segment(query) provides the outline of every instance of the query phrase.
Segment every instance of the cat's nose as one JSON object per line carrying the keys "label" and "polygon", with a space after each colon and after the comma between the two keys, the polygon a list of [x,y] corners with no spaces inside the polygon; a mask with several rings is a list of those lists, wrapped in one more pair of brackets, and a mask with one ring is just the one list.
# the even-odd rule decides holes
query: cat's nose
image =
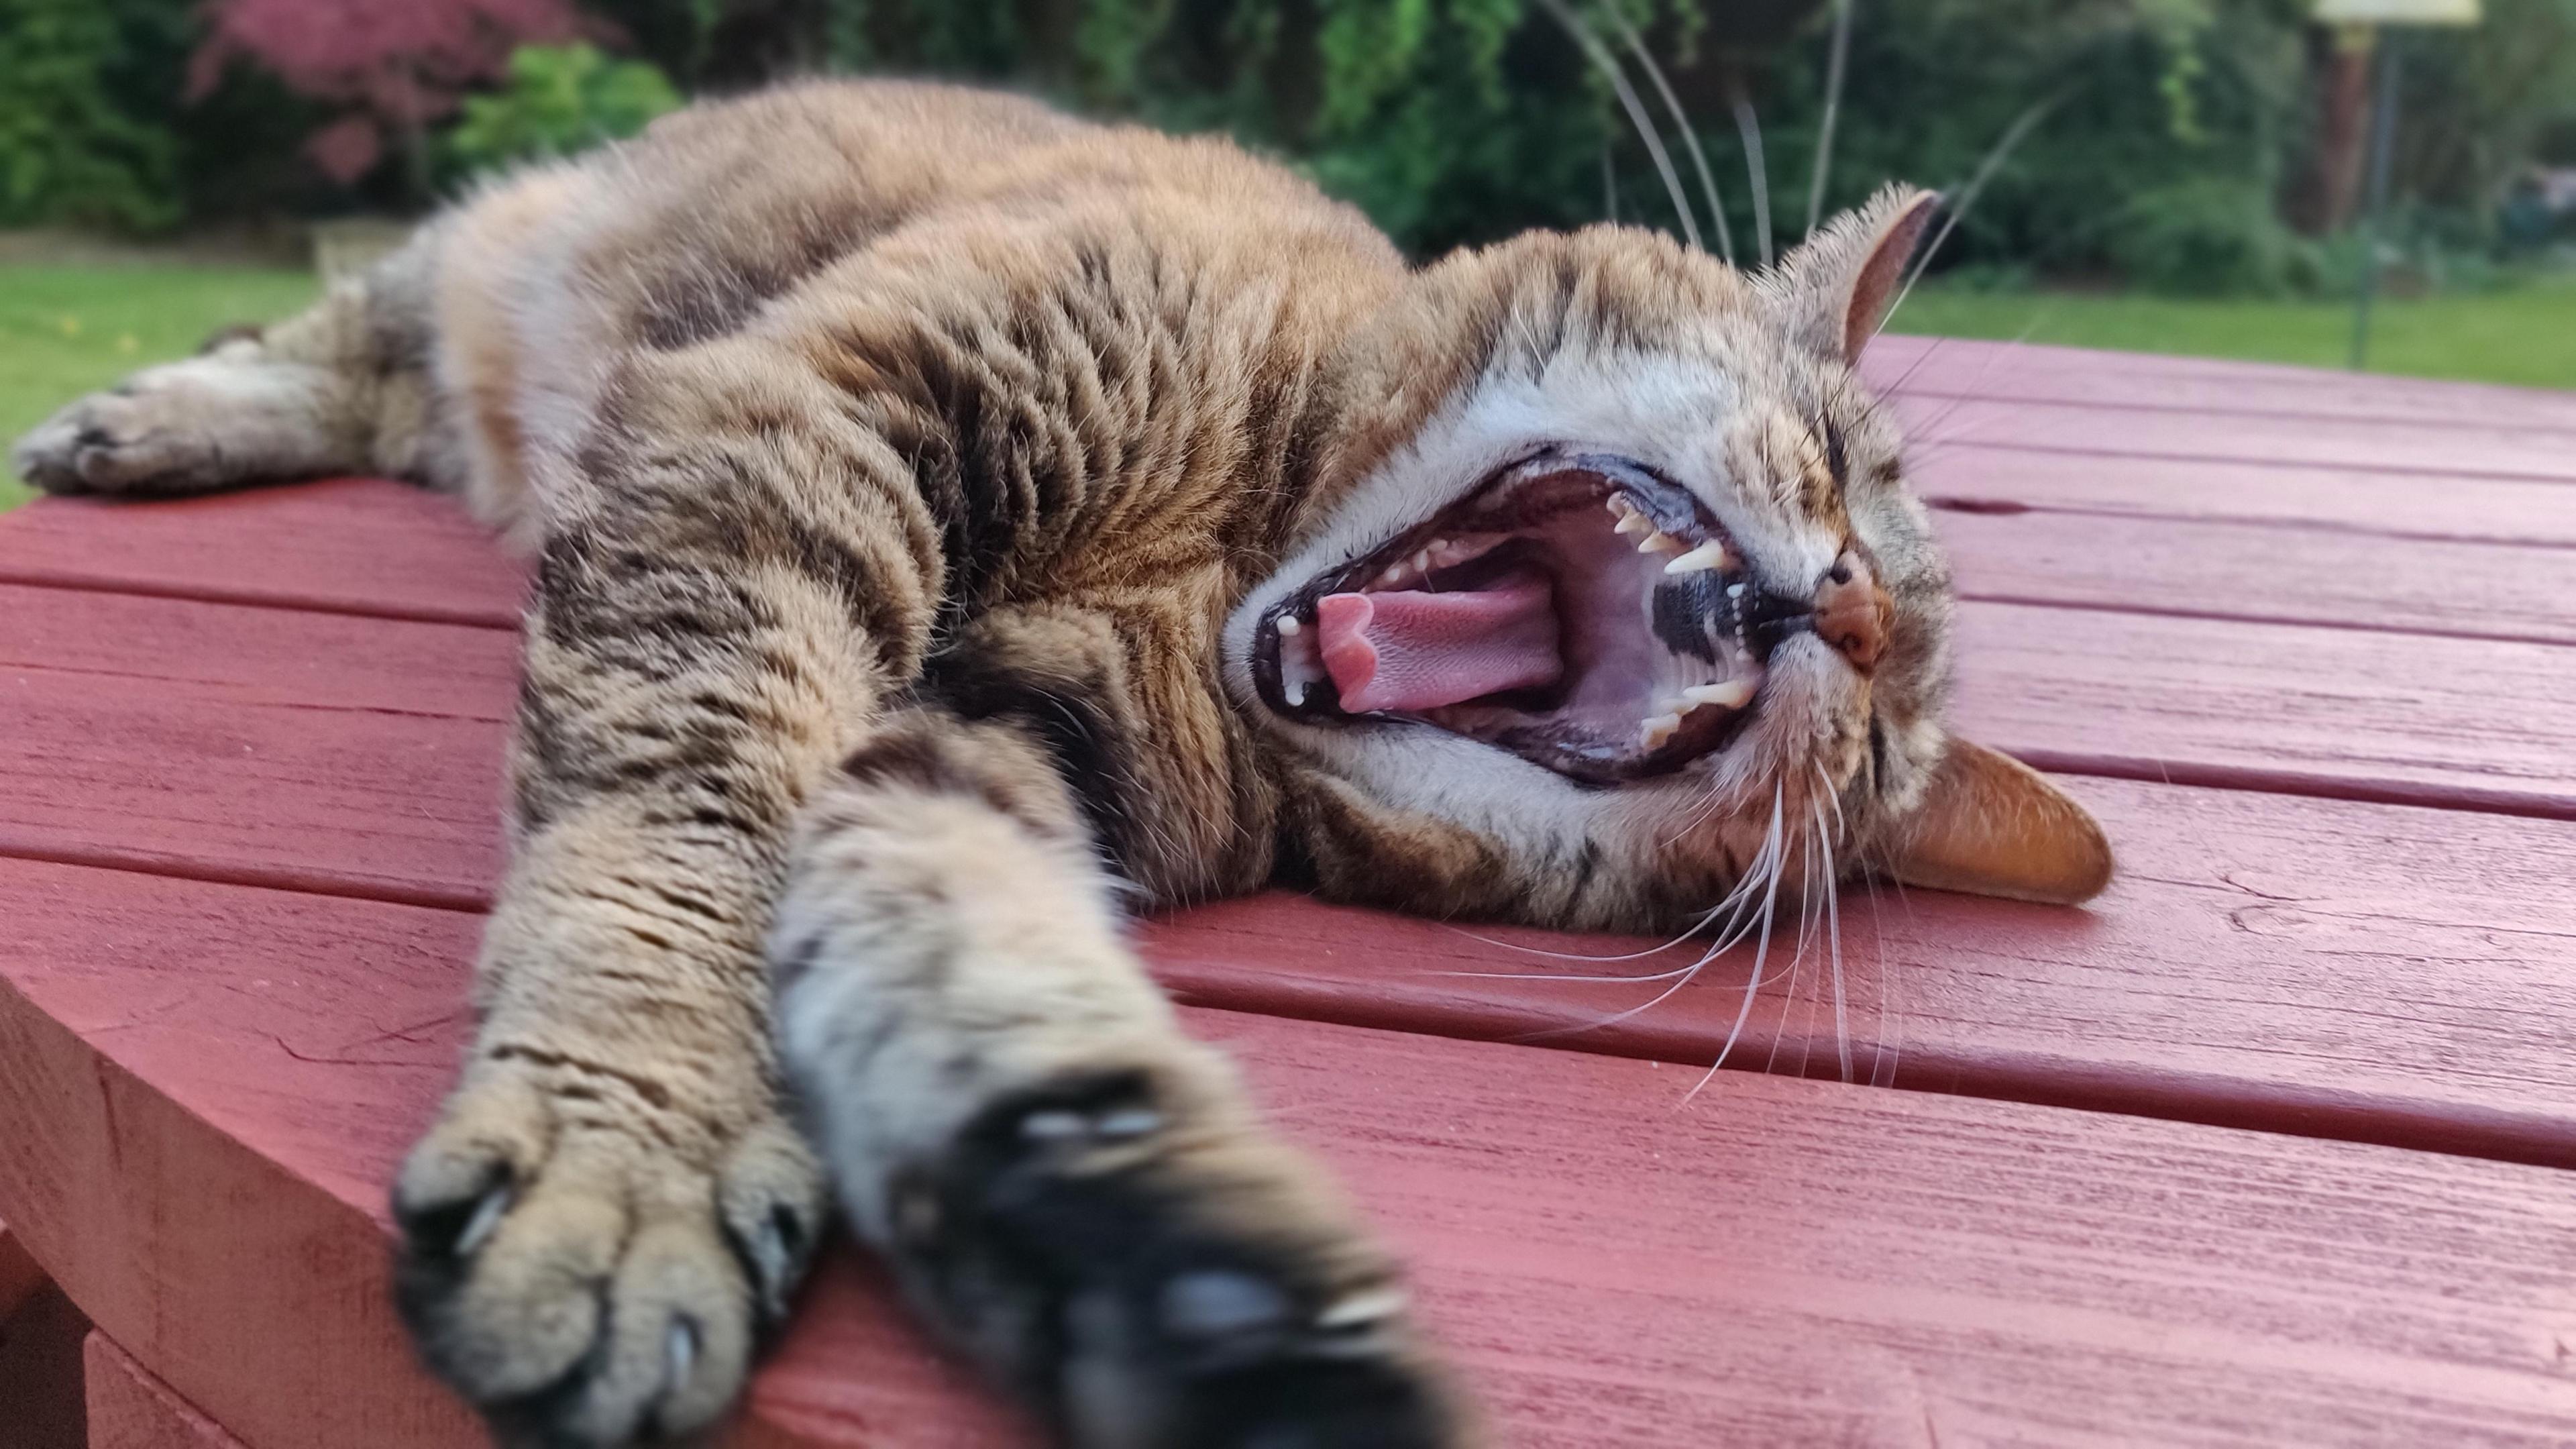
{"label": "cat's nose", "polygon": [[1848,549],[1839,556],[1820,581],[1812,603],[1813,628],[1818,637],[1837,650],[1864,676],[1872,672],[1885,653],[1894,608],[1889,594],[1878,585],[1866,560]]}

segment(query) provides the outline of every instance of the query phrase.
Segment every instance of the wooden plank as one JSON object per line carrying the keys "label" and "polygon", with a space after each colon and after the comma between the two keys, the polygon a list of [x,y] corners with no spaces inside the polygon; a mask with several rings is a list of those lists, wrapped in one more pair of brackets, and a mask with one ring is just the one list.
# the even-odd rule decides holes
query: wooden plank
{"label": "wooden plank", "polygon": [[2477,428],[2505,425],[2576,432],[2576,392],[2480,383],[2396,377],[2272,364],[2018,343],[1885,335],[1871,343],[1861,372],[1875,387],[1919,396],[1958,397],[2338,420],[2411,422]]}
{"label": "wooden plank", "polygon": [[303,889],[360,892],[433,904],[478,904],[500,864],[500,764],[515,682],[515,637],[502,631],[58,589],[0,586],[0,605],[12,622],[0,641],[0,716],[12,737],[0,741],[0,852],[246,877]]}
{"label": "wooden plank", "polygon": [[[2532,918],[2533,936],[2489,940],[2490,919],[2450,914],[2374,864],[2392,836],[2417,842],[2411,859],[2458,860],[2552,902],[2571,866],[2561,826],[2362,811],[2242,794],[2134,795],[2082,786],[2102,805],[2134,873],[2143,858],[2172,889],[2133,875],[2093,917],[1964,903],[1907,910],[1927,934],[1894,937],[1908,964],[1900,989],[1945,993],[1939,1008],[1887,1028],[1856,998],[1855,1038],[1903,1040],[1921,1084],[2222,1121],[2310,1119],[2325,1101],[2336,1133],[2545,1161],[2567,1160],[2564,1052],[2525,1033],[2570,1013],[2534,965],[2570,928],[2565,914]],[[499,869],[498,774],[509,637],[490,631],[38,590],[0,593],[19,628],[14,670],[0,670],[0,852],[467,908],[482,904]],[[2448,724],[2462,772],[2498,756],[2505,723],[2532,720],[2528,755],[2564,769],[2564,669],[2518,680],[2479,667],[2479,649],[2555,655],[2532,647],[2041,612],[2000,646],[1969,650],[1970,722],[2011,748],[2095,751],[2086,768],[2150,778],[2264,769],[2322,793],[2427,789],[2421,781],[2318,756],[2318,747],[2408,746],[2400,725]],[[1461,937],[1427,925],[1372,936],[1345,917],[1283,920],[1277,949],[1169,957],[1181,985],[1233,1006],[1486,1037],[1567,1028],[1639,1004],[1637,989],[1559,991],[1542,983],[1421,983],[1374,971],[1347,982],[1334,961],[1439,961],[1437,969],[1520,971],[1532,960],[1501,949],[1454,961]],[[2338,879],[2380,879],[2422,953],[2454,965],[2432,990],[2349,928],[2306,935],[2247,930],[2233,874],[2311,861],[2302,898],[2331,893]],[[1742,956],[1714,968],[1701,989],[1576,1046],[1709,1061],[1727,1036]],[[2444,710],[2374,703],[2349,722],[2303,702],[2350,670],[2358,689],[2403,664],[2438,658]],[[1815,1071],[1834,1058],[1824,1024],[1804,1016],[1780,1026],[1766,1005],[1746,1046],[1767,1056],[1774,1036]],[[2264,1004],[2261,1042],[2203,1029],[2209,1001],[2237,994]],[[2104,641],[2104,629],[2137,625],[2151,644],[2185,628],[2234,630],[2212,655]],[[2319,637],[2347,653],[2279,651],[2272,673],[2244,662],[2244,639]],[[2386,995],[2390,1015],[2355,1022],[2345,990]],[[2401,1009],[2406,1000],[2438,1003],[2452,1025],[2431,1032]],[[2079,1023],[2096,1058],[2080,1059],[2051,1044]],[[2445,1075],[2444,1062],[2496,1059],[2497,1073]],[[1855,964],[1867,955],[1856,915],[1845,946]]]}
{"label": "wooden plank", "polygon": [[[0,585],[11,630],[0,642],[1,850],[468,907],[480,902],[499,864],[499,774],[516,644],[501,631]],[[2056,769],[2564,816],[2576,812],[2576,676],[2556,647],[1974,603],[1961,609],[1962,717],[1970,731]]]}
{"label": "wooden plank", "polygon": [[[1414,1265],[1427,1317],[1514,1444],[1557,1447],[1873,1442],[2548,1444],[2576,1432],[2576,1388],[2559,1367],[2576,1290],[2576,1199],[2550,1170],[2427,1154],[1729,1072],[1692,1097],[1697,1072],[1638,1061],[1192,1010],[1191,1029],[1231,1050],[1284,1127],[1330,1159]],[[261,1447],[467,1443],[394,1343],[380,1294],[382,1185],[459,1045],[467,918],[421,909],[20,862],[0,869],[12,901],[87,902],[93,931],[77,944],[13,934],[0,948],[0,1210],[23,1222],[108,1332],[182,1396]],[[960,1402],[958,1382],[893,1323],[874,1287],[837,1263],[757,1389],[746,1444],[857,1443],[909,1424],[903,1443],[1008,1443],[1005,1421]],[[304,1119],[320,1101],[349,1119],[324,1128]],[[159,1211],[184,1184],[192,1213]]]}
{"label": "wooden plank", "polygon": [[506,628],[515,628],[526,567],[505,555],[453,500],[385,480],[350,479],[141,505],[74,499],[43,499],[13,512],[0,536],[0,582],[111,589],[166,597],[254,603]]}
{"label": "wooden plank", "polygon": [[85,1338],[84,1355],[89,1449],[245,1449],[241,1442],[153,1377],[145,1368],[94,1330]]}
{"label": "wooden plank", "polygon": [[2152,458],[2082,457],[1950,444],[1919,451],[1910,462],[1913,486],[1936,513],[2005,514],[2036,509],[2127,518],[2179,518],[2261,525],[2274,531],[2285,553],[2308,547],[2316,533],[2348,532],[2410,540],[2485,542],[2576,548],[2576,494],[2556,484],[2451,476],[2430,485],[2421,477],[2343,469],[2307,468],[2204,461],[2181,465]]}
{"label": "wooden plank", "polygon": [[[2101,818],[2123,861],[2109,893],[2080,913],[1929,892],[1852,892],[1841,904],[1842,1020],[1834,1013],[1827,949],[1784,931],[1729,1061],[1733,1067],[1834,1077],[1847,1042],[1856,1080],[2576,1166],[2576,1059],[2565,1050],[2565,1023],[2576,1019],[2576,977],[2564,968],[2576,934],[2576,835],[2559,822],[2073,777],[2062,781]],[[1706,1064],[1736,1030],[1754,952],[1740,948],[1679,981],[1701,949],[1396,917],[1275,896],[1198,908],[1145,926],[1139,939],[1161,978],[1182,1000],[1240,1010]]]}
{"label": "wooden plank", "polygon": [[2320,628],[1988,604],[1959,609],[1960,690],[1954,716],[1963,731],[2047,769],[2576,819],[2576,669],[2560,646],[2483,639],[2438,639]]}
{"label": "wooden plank", "polygon": [[2576,550],[2397,538],[2368,533],[2321,531],[2286,540],[2281,530],[2261,525],[2032,510],[2004,513],[1947,511],[1936,514],[1939,535],[1951,553],[1958,590],[1964,598],[2564,644],[2576,643]]}
{"label": "wooden plank", "polygon": [[2333,467],[2421,476],[2514,478],[2562,483],[2576,481],[2576,449],[2561,430],[2500,426],[2439,426],[2404,419],[2355,418],[2324,421],[2197,412],[2172,413],[2129,408],[1899,395],[1887,403],[1919,450],[1967,443],[2080,457],[2121,455],[2171,460],[2275,463]]}

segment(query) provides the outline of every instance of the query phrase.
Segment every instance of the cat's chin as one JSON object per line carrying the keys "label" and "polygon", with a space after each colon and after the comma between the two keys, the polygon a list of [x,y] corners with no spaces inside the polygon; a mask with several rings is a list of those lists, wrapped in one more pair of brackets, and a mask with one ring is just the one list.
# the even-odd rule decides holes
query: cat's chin
{"label": "cat's chin", "polygon": [[1477,740],[1577,780],[1605,785],[1669,773],[1726,748],[1761,710],[1767,660],[1783,637],[1810,626],[1810,604],[1763,592],[1732,538],[1687,491],[1630,458],[1550,446],[1502,467],[1460,500],[1366,555],[1320,573],[1263,611],[1254,624],[1248,663],[1262,705],[1302,725],[1435,728]]}

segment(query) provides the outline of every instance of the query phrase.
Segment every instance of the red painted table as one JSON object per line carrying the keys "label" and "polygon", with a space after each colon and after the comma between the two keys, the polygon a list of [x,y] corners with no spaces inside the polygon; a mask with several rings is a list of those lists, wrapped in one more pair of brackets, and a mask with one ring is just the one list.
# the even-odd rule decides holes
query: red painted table
{"label": "red painted table", "polygon": [[[1853,898],[1844,919],[1857,1085],[1844,1085],[1817,971],[1765,991],[1731,1069],[1693,1091],[1734,1017],[1750,960],[1733,955],[1651,1010],[1585,1031],[1662,988],[1575,976],[1665,971],[1681,956],[1590,968],[1537,953],[1612,947],[1258,898],[1150,924],[1144,942],[1198,1031],[1239,1054],[1278,1121],[1334,1161],[1413,1262],[1429,1319],[1514,1444],[1538,1449],[1741,1444],[2564,1444],[2576,1440],[2576,424],[2576,397],[2148,357],[1884,339],[1870,366],[1916,427],[1916,476],[1959,560],[1965,727],[2063,776],[2111,828],[2126,872],[2093,910],[2053,911],[1918,892]],[[385,483],[352,481],[143,508],[38,503],[0,523],[0,1311],[48,1275],[96,1327],[85,1353],[92,1443],[297,1449],[471,1444],[468,1418],[415,1370],[384,1298],[385,1182],[458,1058],[469,951],[501,857],[496,808],[520,572],[443,504]],[[741,1445],[964,1446],[1023,1442],[891,1309],[865,1263],[829,1262],[735,1431]]]}

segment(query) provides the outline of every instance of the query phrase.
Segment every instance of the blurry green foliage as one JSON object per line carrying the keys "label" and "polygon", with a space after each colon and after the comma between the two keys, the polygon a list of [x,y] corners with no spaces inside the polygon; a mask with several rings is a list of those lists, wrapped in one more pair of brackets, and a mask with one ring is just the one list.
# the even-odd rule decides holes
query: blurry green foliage
{"label": "blurry green foliage", "polygon": [[496,93],[465,98],[462,118],[446,137],[451,156],[467,169],[482,169],[531,158],[566,155],[597,144],[638,134],[653,118],[680,107],[684,100],[657,66],[637,60],[613,60],[588,43],[563,46],[522,46],[511,54],[507,86]]}
{"label": "blurry green foliage", "polygon": [[176,146],[171,134],[125,112],[116,103],[113,81],[124,43],[115,13],[91,0],[0,0],[0,224],[58,221],[142,231],[168,225],[181,214],[172,173]]}
{"label": "blurry green foliage", "polygon": [[[1285,160],[1367,210],[1415,252],[1605,216],[1670,227],[1673,207],[1606,85],[1538,0],[583,0],[621,50],[656,67],[683,93],[730,93],[779,77],[830,72],[935,75],[1017,87],[1088,111],[1186,130],[1222,130]],[[2288,232],[2280,203],[2304,184],[2328,44],[2302,0],[1859,0],[1828,203],[1847,206],[1890,177],[1955,188],[2024,112],[2046,110],[1946,247],[1943,263],[1976,273],[2128,279],[2178,291],[2274,292],[2322,285],[2340,271],[2336,251]],[[425,206],[432,200],[390,166],[352,192],[326,187],[293,154],[311,118],[254,74],[236,75],[200,106],[178,101],[195,0],[0,0],[0,218],[102,220],[130,227],[236,211]],[[2576,0],[2486,0],[2487,23],[2473,30],[2410,33],[2399,176],[2407,247],[2429,254],[2488,250],[2535,157],[2576,148]],[[1664,64],[1710,155],[1738,246],[1749,251],[1753,211],[1731,105],[1748,99],[1767,142],[1777,243],[1793,242],[1804,218],[1830,23],[1830,0],[1567,0],[1596,21],[1614,3]],[[609,57],[552,50],[471,107],[445,148],[459,164],[486,165],[627,131],[669,98]]]}

